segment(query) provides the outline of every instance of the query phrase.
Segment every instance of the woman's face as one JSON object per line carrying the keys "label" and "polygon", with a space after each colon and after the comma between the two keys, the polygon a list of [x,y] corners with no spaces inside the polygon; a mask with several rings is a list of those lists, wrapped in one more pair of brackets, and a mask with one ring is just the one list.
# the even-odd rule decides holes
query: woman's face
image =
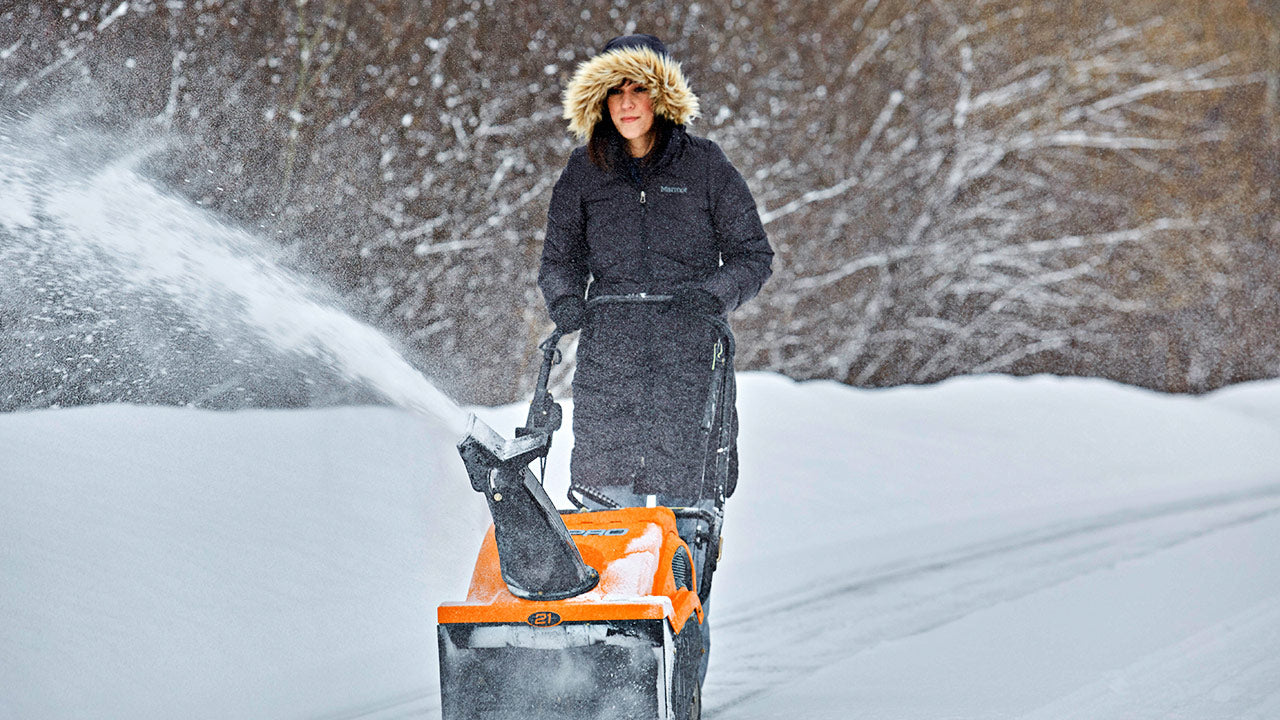
{"label": "woman's face", "polygon": [[623,84],[608,91],[607,100],[607,107],[612,121],[617,130],[628,143],[634,155],[636,150],[643,150],[640,155],[647,151],[651,145],[650,134],[653,130],[654,118],[651,101],[647,88],[628,79]]}

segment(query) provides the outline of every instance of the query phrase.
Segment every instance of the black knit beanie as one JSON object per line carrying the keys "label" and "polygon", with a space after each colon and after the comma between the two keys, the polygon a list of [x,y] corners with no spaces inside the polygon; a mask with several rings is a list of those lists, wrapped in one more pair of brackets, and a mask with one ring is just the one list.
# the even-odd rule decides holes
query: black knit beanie
{"label": "black knit beanie", "polygon": [[652,34],[632,34],[613,38],[602,48],[601,53],[619,49],[642,47],[647,47],[662,56],[669,56],[667,49],[661,40]]}

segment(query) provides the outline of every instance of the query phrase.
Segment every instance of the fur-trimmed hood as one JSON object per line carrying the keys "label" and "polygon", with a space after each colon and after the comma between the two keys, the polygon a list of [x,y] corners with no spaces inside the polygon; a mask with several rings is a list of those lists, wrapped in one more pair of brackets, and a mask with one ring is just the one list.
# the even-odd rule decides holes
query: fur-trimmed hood
{"label": "fur-trimmed hood", "polygon": [[689,87],[680,65],[668,56],[643,45],[619,48],[602,53],[580,64],[563,95],[563,118],[569,121],[569,129],[584,142],[590,138],[593,129],[604,113],[604,102],[609,90],[629,79],[648,88],[655,115],[666,118],[678,125],[686,124],[699,115],[699,100]]}

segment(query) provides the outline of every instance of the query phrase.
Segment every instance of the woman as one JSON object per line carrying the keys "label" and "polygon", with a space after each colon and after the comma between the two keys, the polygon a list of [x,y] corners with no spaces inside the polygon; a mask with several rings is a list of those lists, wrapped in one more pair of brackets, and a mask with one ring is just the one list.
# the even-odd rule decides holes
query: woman
{"label": "woman", "polygon": [[[684,126],[698,114],[698,103],[682,72],[658,37],[641,34],[613,38],[598,55],[580,65],[564,95],[564,114],[572,131],[588,143],[573,152],[553,191],[538,281],[552,319],[563,333],[582,329],[573,384],[575,447],[571,462],[572,483],[621,506],[640,504],[651,494],[667,506],[695,505],[706,498],[700,482],[703,460],[700,426],[710,375],[714,338],[702,314],[722,317],[756,295],[770,273],[772,253],[747,184],[714,142],[688,134]],[[603,305],[587,316],[586,297],[640,293],[671,294],[669,306]]]}

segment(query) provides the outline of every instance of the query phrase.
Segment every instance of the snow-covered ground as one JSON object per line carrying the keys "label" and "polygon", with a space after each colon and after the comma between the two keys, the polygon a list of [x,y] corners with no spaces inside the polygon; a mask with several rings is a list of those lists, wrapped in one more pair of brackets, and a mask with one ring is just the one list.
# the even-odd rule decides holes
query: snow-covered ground
{"label": "snow-covered ground", "polygon": [[[741,376],[742,482],[728,509],[725,556],[713,603],[714,652],[705,695],[708,718],[994,718],[1098,720],[1280,718],[1280,382],[1254,383],[1200,398],[1170,397],[1087,379],[964,377],[934,387],[868,391],[760,374]],[[220,413],[114,405],[0,415],[0,718],[377,718],[438,716],[434,606],[463,595],[486,518],[483,500],[468,487],[447,421],[384,408]],[[549,486],[561,498],[569,437],[558,437]],[[516,407],[480,411],[494,426],[509,432],[524,410]]]}

